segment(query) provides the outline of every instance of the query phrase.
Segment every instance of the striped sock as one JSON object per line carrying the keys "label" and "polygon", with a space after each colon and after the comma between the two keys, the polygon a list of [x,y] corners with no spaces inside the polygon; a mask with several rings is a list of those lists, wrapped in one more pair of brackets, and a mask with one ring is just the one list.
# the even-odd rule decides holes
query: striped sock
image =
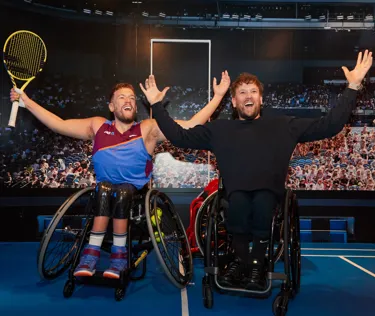
{"label": "striped sock", "polygon": [[121,234],[113,233],[113,244],[114,246],[125,247],[126,243],[127,236],[127,232]]}
{"label": "striped sock", "polygon": [[90,235],[89,244],[92,245],[96,246],[101,247],[106,231],[98,232],[91,231]]}

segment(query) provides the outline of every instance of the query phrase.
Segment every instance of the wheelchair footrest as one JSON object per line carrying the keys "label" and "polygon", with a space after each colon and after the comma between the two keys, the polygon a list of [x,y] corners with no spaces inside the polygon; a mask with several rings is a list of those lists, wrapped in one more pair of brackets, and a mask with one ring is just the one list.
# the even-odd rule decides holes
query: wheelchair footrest
{"label": "wheelchair footrest", "polygon": [[287,276],[283,273],[269,272],[267,274],[268,279],[271,280],[280,280],[285,281],[287,280]]}
{"label": "wheelchair footrest", "polygon": [[130,278],[130,275],[129,270],[125,270],[120,276],[120,278],[118,279],[107,278],[103,276],[104,271],[96,271],[96,273],[91,277],[80,277],[76,278],[77,282],[81,284],[98,285],[116,288],[122,288],[126,287],[129,282]]}
{"label": "wheelchair footrest", "polygon": [[236,292],[241,293],[255,297],[260,298],[268,298],[272,293],[272,280],[269,280],[269,281],[266,288],[265,289],[261,291],[257,291],[238,287],[228,287],[223,285],[219,283],[217,276],[215,276],[214,279],[214,283],[216,287],[217,288],[223,291],[230,292]]}
{"label": "wheelchair footrest", "polygon": [[209,274],[212,275],[218,275],[219,273],[219,268],[217,267],[205,267],[204,270],[204,272]]}

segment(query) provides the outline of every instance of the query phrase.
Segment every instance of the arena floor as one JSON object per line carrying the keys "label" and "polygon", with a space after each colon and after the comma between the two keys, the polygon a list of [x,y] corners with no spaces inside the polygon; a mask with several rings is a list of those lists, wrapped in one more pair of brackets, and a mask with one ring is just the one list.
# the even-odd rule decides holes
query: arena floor
{"label": "arena floor", "polygon": [[[201,280],[203,273],[202,259],[194,259],[195,275],[191,285],[185,290],[176,289],[166,278],[153,253],[149,257],[148,269],[145,279],[130,284],[124,300],[120,302],[114,301],[114,290],[110,288],[84,285],[77,287],[71,298],[65,299],[62,293],[66,278],[66,274],[51,282],[41,281],[37,272],[36,259],[39,243],[4,243],[0,244],[0,315],[65,315],[150,315],[195,315],[272,315],[272,302],[278,291],[278,283],[269,299],[259,300],[230,295],[214,294],[214,309],[208,310],[203,307],[201,293]],[[361,315],[374,315],[373,303],[375,299],[375,244],[303,244],[302,273],[301,293],[289,305],[288,315]],[[105,267],[107,258],[103,256],[102,263]],[[276,269],[282,268],[281,264]]]}

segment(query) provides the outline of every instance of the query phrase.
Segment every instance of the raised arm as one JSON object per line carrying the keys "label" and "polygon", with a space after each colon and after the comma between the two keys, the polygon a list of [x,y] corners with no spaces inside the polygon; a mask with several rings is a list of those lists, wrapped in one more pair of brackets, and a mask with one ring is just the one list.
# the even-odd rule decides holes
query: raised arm
{"label": "raised arm", "polygon": [[218,85],[215,77],[213,80],[213,84],[214,96],[210,102],[197,113],[188,121],[176,120],[178,124],[185,128],[191,128],[197,125],[203,125],[208,121],[215,111],[220,104],[223,98],[227,92],[230,85],[230,77],[227,71],[223,71],[220,83]]}
{"label": "raised arm", "polygon": [[19,99],[23,101],[19,103],[24,105],[24,107],[30,111],[36,118],[53,131],[62,135],[85,140],[90,140],[94,138],[96,132],[99,128],[104,122],[106,118],[98,117],[94,117],[83,119],[72,119],[64,120],[51,112],[47,110],[32,100],[23,92],[21,95],[17,93],[12,89],[10,93],[10,98],[12,102]]}
{"label": "raised arm", "polygon": [[349,84],[347,89],[344,92],[335,108],[332,108],[327,115],[319,119],[295,118],[291,120],[289,125],[292,135],[296,138],[298,142],[307,142],[319,140],[332,137],[340,132],[348,121],[352,112],[356,106],[356,101],[357,91],[360,87],[363,79],[370,68],[371,68],[373,59],[372,54],[373,53],[366,50],[362,59],[362,52],[358,53],[357,63],[354,69],[350,72],[346,67],[342,67]]}
{"label": "raised arm", "polygon": [[[218,85],[215,77],[213,80],[213,84],[214,96],[210,102],[190,119],[186,121],[182,120],[176,120],[177,123],[184,128],[187,129],[194,127],[198,125],[202,125],[206,123],[215,111],[220,104],[228,89],[230,85],[230,78],[228,72],[224,71],[222,75],[220,83]],[[156,99],[151,101],[154,102],[161,101],[164,97],[169,88],[165,88],[161,93],[156,86],[156,81],[154,76],[150,75],[148,79],[146,79],[145,84],[145,88],[141,83],[140,86],[142,90],[145,94],[147,98],[154,98]],[[155,121],[153,128],[153,134],[157,139],[157,141],[163,141],[167,139],[164,135]],[[151,103],[149,99],[150,105]]]}

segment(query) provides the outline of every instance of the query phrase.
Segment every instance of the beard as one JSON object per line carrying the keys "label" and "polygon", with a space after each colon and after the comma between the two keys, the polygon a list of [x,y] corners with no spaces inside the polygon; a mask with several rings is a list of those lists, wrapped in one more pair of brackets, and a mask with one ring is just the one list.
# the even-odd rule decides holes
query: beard
{"label": "beard", "polygon": [[238,116],[240,119],[247,120],[252,120],[256,118],[260,113],[260,107],[258,107],[251,115],[244,113],[246,112],[241,110],[243,109],[237,109]]}
{"label": "beard", "polygon": [[122,122],[122,123],[129,124],[134,122],[136,118],[136,112],[134,111],[130,117],[126,117],[120,112],[121,113],[117,113],[115,112],[114,114],[115,118]]}

